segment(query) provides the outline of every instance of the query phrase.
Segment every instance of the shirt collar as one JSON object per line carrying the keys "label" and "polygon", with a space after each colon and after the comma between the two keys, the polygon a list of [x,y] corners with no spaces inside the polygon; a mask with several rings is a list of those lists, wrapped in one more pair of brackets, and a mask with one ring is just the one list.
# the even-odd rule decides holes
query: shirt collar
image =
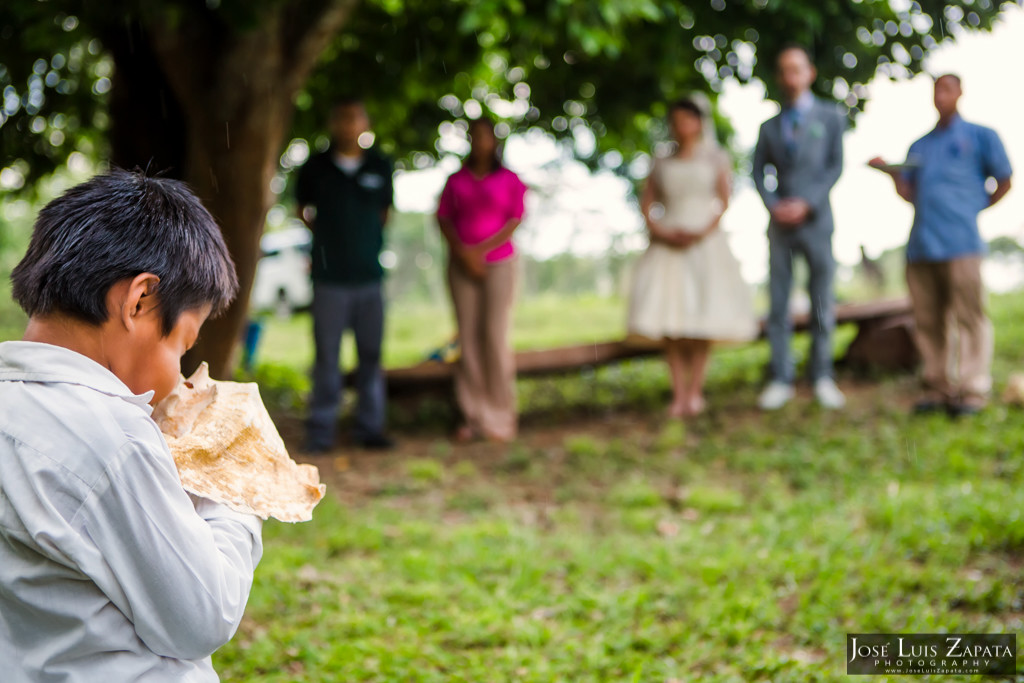
{"label": "shirt collar", "polygon": [[38,342],[10,341],[0,343],[0,381],[16,381],[46,383],[64,383],[82,386],[107,395],[118,398],[144,409],[149,414],[153,411],[149,403],[155,393],[151,391],[136,395],[111,371],[84,355],[63,347]]}
{"label": "shirt collar", "polygon": [[963,120],[958,112],[953,114],[947,126],[943,127],[937,122],[933,130],[937,132],[940,132],[952,130],[957,127],[961,124]]}
{"label": "shirt collar", "polygon": [[783,106],[783,111],[790,111],[800,115],[804,115],[813,107],[814,97],[810,91],[806,91],[794,101]]}

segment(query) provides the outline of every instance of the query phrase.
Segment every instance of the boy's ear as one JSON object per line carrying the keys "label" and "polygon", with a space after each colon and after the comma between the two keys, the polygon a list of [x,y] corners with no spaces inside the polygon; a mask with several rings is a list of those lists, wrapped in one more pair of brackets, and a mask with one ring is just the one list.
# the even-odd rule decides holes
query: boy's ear
{"label": "boy's ear", "polygon": [[160,278],[152,273],[141,273],[128,281],[123,301],[120,310],[121,321],[126,329],[133,329],[138,321],[142,316],[151,312],[157,305],[157,288]]}

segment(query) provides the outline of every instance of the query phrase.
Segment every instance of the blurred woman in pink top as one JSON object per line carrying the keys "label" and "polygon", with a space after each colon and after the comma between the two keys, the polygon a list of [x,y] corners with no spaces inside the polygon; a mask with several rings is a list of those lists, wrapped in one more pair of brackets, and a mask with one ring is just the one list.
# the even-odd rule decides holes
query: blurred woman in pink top
{"label": "blurred woman in pink top", "polygon": [[456,397],[466,422],[455,435],[459,441],[483,438],[502,441],[515,439],[517,428],[515,381],[515,362],[509,337],[516,271],[514,247],[510,238],[522,220],[526,187],[514,173],[503,165],[492,120],[481,118],[469,122],[471,149],[463,167],[449,177],[441,195],[437,216],[438,222],[449,248],[448,277],[461,347],[461,356],[455,376]]}

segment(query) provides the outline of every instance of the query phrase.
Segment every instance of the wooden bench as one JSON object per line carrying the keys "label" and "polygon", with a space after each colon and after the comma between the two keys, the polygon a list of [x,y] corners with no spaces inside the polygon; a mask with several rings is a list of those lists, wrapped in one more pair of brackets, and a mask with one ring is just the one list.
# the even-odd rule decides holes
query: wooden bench
{"label": "wooden bench", "polygon": [[[919,360],[910,333],[912,326],[909,298],[839,305],[835,308],[837,324],[857,324],[858,333],[847,349],[841,363],[857,369],[875,368],[887,370],[912,369]],[[642,347],[620,340],[537,350],[516,352],[517,375],[523,377],[559,374],[605,365],[629,359],[659,355],[660,351],[656,346]],[[393,368],[386,371],[389,395],[398,396],[449,390],[452,382],[454,363],[427,361],[414,366]],[[809,314],[793,315],[794,332],[806,331],[809,325]],[[760,339],[766,336],[766,325],[763,319],[760,324]]]}

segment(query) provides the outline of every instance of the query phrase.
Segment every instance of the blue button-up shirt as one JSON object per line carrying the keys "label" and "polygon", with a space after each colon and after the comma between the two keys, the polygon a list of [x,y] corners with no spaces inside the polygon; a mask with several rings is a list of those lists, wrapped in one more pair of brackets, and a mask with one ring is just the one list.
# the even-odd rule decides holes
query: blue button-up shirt
{"label": "blue button-up shirt", "polygon": [[967,122],[955,115],[947,126],[935,128],[910,146],[907,162],[910,166],[903,177],[914,186],[915,217],[906,250],[906,257],[909,262],[938,262],[984,253],[985,246],[978,229],[977,216],[989,203],[989,193],[984,186],[989,177],[1001,181],[1010,178],[1012,171],[1006,152],[997,134],[991,129]]}

